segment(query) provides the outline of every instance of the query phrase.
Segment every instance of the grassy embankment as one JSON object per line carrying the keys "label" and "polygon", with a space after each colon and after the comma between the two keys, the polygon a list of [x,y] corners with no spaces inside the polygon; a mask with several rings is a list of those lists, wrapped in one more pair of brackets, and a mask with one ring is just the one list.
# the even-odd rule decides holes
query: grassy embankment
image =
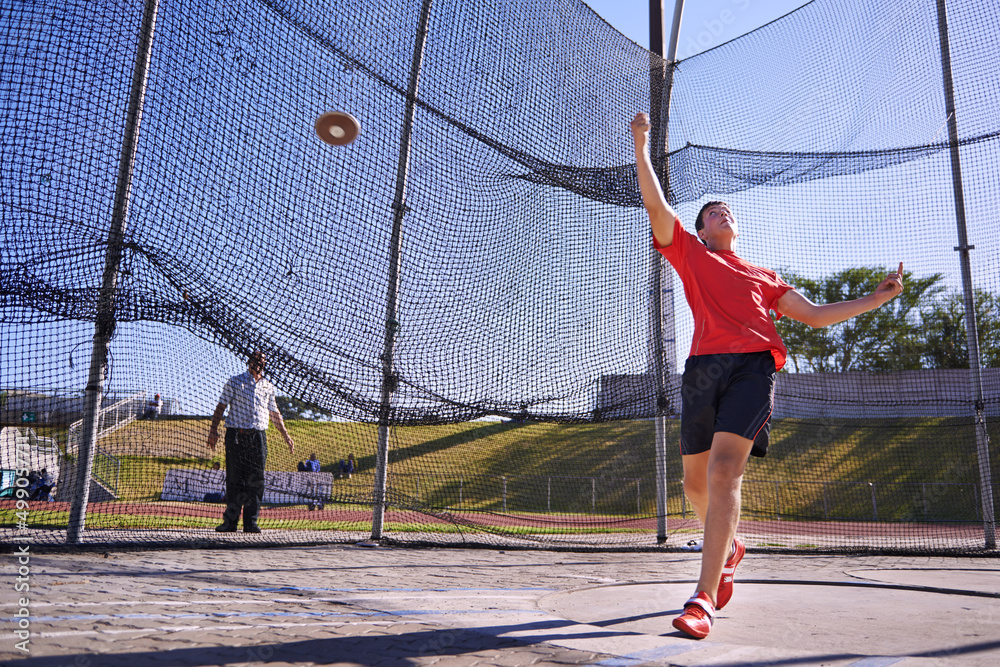
{"label": "grassy embankment", "polygon": [[[390,445],[390,488],[429,506],[498,511],[528,515],[558,512],[562,516],[654,514],[654,425],[649,421],[573,424],[479,422],[393,429]],[[881,520],[977,520],[967,497],[978,478],[974,432],[968,419],[888,419],[874,424],[841,419],[783,420],[773,426],[771,451],[765,460],[752,459],[747,471],[744,501],[746,516],[782,512],[783,518],[872,519],[872,482]],[[108,438],[101,446],[120,458],[119,502],[156,502],[168,468],[208,468],[214,459],[225,465],[222,445],[214,456],[206,447],[208,419],[137,421]],[[268,470],[296,470],[296,463],[315,451],[324,471],[335,472],[338,460],[354,452],[359,468],[353,479],[334,481],[334,508],[363,508],[370,497],[378,427],[367,424],[291,421],[288,426],[297,446],[291,455],[273,427],[269,432]],[[680,462],[676,447],[678,422],[668,422],[669,513],[681,512]],[[94,515],[88,518],[88,526],[151,527],[152,515]],[[173,516],[166,506],[164,515],[154,519],[157,527],[208,527],[216,518]],[[1000,429],[992,425],[990,442],[994,467],[1000,466]],[[42,512],[36,521],[65,526],[64,512]],[[308,522],[308,528],[348,529],[349,522]],[[7,510],[1,510],[0,525],[12,525]],[[402,531],[411,526],[399,524],[389,528]]]}

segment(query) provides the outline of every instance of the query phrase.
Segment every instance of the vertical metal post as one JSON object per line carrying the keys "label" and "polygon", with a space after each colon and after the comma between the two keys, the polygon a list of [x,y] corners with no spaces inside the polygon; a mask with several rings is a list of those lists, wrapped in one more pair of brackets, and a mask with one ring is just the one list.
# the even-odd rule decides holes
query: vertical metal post
{"label": "vertical metal post", "polygon": [[374,490],[374,502],[371,540],[382,540],[385,509],[389,433],[391,417],[391,400],[398,383],[393,367],[394,346],[399,326],[397,320],[398,293],[402,222],[407,209],[406,198],[412,127],[415,118],[416,100],[428,26],[431,0],[424,0],[417,28],[406,99],[397,170],[397,179],[393,207],[393,223],[390,243],[389,262],[389,275],[386,302],[386,325],[384,350],[381,356],[382,366],[382,380]]}
{"label": "vertical metal post", "polygon": [[944,92],[948,127],[953,188],[959,244],[954,250],[959,252],[963,286],[969,363],[973,386],[972,402],[974,407],[978,465],[982,492],[981,498],[984,526],[984,546],[988,549],[996,548],[996,531],[989,454],[989,447],[979,350],[974,294],[972,283],[969,251],[975,248],[968,243],[966,224],[956,111],[945,0],[937,0],[937,7]]}
{"label": "vertical metal post", "polygon": [[878,522],[876,490],[874,483],[869,483],[870,490],[873,510],[873,521]]}
{"label": "vertical metal post", "polygon": [[[657,542],[662,544],[667,540],[666,421],[668,410],[666,379],[673,373],[676,356],[674,328],[673,293],[673,273],[663,270],[663,257],[654,249],[651,256],[650,273],[652,370],[655,383],[656,404],[655,431],[657,526]],[[665,54],[663,30],[663,0],[650,0],[649,11],[650,51],[650,91],[651,157],[666,198],[670,196],[668,147],[669,108],[675,60],[684,0],[676,0],[669,44]]]}
{"label": "vertical metal post", "polygon": [[73,494],[67,531],[67,544],[77,544],[85,524],[94,456],[99,430],[99,420],[108,350],[116,325],[117,276],[121,260],[124,234],[130,199],[130,192],[153,38],[158,10],[158,0],[146,0],[134,63],[129,102],[122,144],[111,225],[108,236],[105,266],[96,312],[94,340],[86,390],[78,458],[71,486]]}

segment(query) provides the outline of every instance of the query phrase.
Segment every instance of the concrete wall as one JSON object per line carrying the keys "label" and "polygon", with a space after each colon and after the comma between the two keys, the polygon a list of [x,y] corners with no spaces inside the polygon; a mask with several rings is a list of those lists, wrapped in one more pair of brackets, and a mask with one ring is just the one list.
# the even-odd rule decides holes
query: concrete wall
{"label": "concrete wall", "polygon": [[[842,373],[779,373],[775,399],[774,418],[809,417],[864,418],[971,416],[973,387],[970,370],[919,370],[887,373],[854,372]],[[654,389],[651,375],[602,375],[598,396],[598,408],[603,418],[647,418],[655,415]],[[987,416],[1000,417],[1000,369],[982,369],[982,380]],[[680,415],[680,376],[674,375],[668,379],[668,396],[674,413]]]}
{"label": "concrete wall", "polygon": [[[6,400],[0,411],[0,424],[30,426],[31,422],[22,422],[23,413],[35,413],[35,424],[69,424],[82,418],[86,398],[78,392],[73,392],[73,395],[54,395],[42,392],[9,390]],[[163,403],[161,416],[173,415],[179,408],[176,400],[161,396]],[[127,397],[127,395],[113,393],[104,397],[102,403],[105,407]]]}
{"label": "concrete wall", "polygon": [[64,424],[73,422],[81,418],[83,412],[85,400],[83,396],[57,396],[35,393],[21,394],[10,392],[0,412],[0,423],[7,424],[24,424],[30,427],[30,422],[22,422],[22,413],[35,413],[35,423],[44,424]]}

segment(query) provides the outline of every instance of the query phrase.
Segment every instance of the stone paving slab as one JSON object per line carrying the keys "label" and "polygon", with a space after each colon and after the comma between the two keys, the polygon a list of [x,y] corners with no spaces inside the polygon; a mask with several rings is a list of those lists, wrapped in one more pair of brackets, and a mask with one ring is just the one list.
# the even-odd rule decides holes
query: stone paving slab
{"label": "stone paving slab", "polygon": [[28,654],[15,648],[14,556],[7,554],[0,587],[0,662],[28,666],[254,665],[682,665],[851,665],[855,667],[950,665],[993,667],[1000,663],[1000,562],[997,558],[798,556],[748,553],[737,574],[736,594],[707,640],[695,641],[675,632],[669,622],[694,587],[700,554],[654,553],[578,553],[445,548],[415,549],[339,545],[272,549],[170,550],[31,554]]}

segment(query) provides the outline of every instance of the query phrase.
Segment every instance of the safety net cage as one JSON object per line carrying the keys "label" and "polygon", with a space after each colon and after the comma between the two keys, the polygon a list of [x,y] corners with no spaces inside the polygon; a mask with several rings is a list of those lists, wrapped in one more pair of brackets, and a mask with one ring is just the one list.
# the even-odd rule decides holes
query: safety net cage
{"label": "safety net cage", "polygon": [[[740,223],[739,256],[774,270],[817,304],[864,296],[903,261],[906,292],[883,307],[839,325],[815,330],[784,317],[776,322],[790,355],[778,376],[769,455],[750,459],[743,483],[742,534],[751,549],[995,554],[1000,364],[1000,238],[993,229],[1000,164],[1000,16],[990,2],[816,0],[738,39],[670,64],[630,41],[578,0],[226,0],[15,1],[0,12],[3,58],[0,73],[0,309],[2,433],[0,533],[7,544],[74,545],[388,543],[571,549],[672,549],[700,535],[700,525],[682,490],[679,442],[680,376],[692,342],[692,319],[679,279],[653,247],[638,187],[629,121],[640,110],[653,115],[653,159],[665,190],[689,232],[703,203],[725,200]],[[227,469],[252,464],[226,455],[230,411],[212,450],[209,432],[228,381],[244,372],[253,351],[261,351],[293,449],[270,419],[258,533],[216,531],[227,505]],[[359,119],[360,136],[342,147],[320,141],[315,120],[333,110]]]}

